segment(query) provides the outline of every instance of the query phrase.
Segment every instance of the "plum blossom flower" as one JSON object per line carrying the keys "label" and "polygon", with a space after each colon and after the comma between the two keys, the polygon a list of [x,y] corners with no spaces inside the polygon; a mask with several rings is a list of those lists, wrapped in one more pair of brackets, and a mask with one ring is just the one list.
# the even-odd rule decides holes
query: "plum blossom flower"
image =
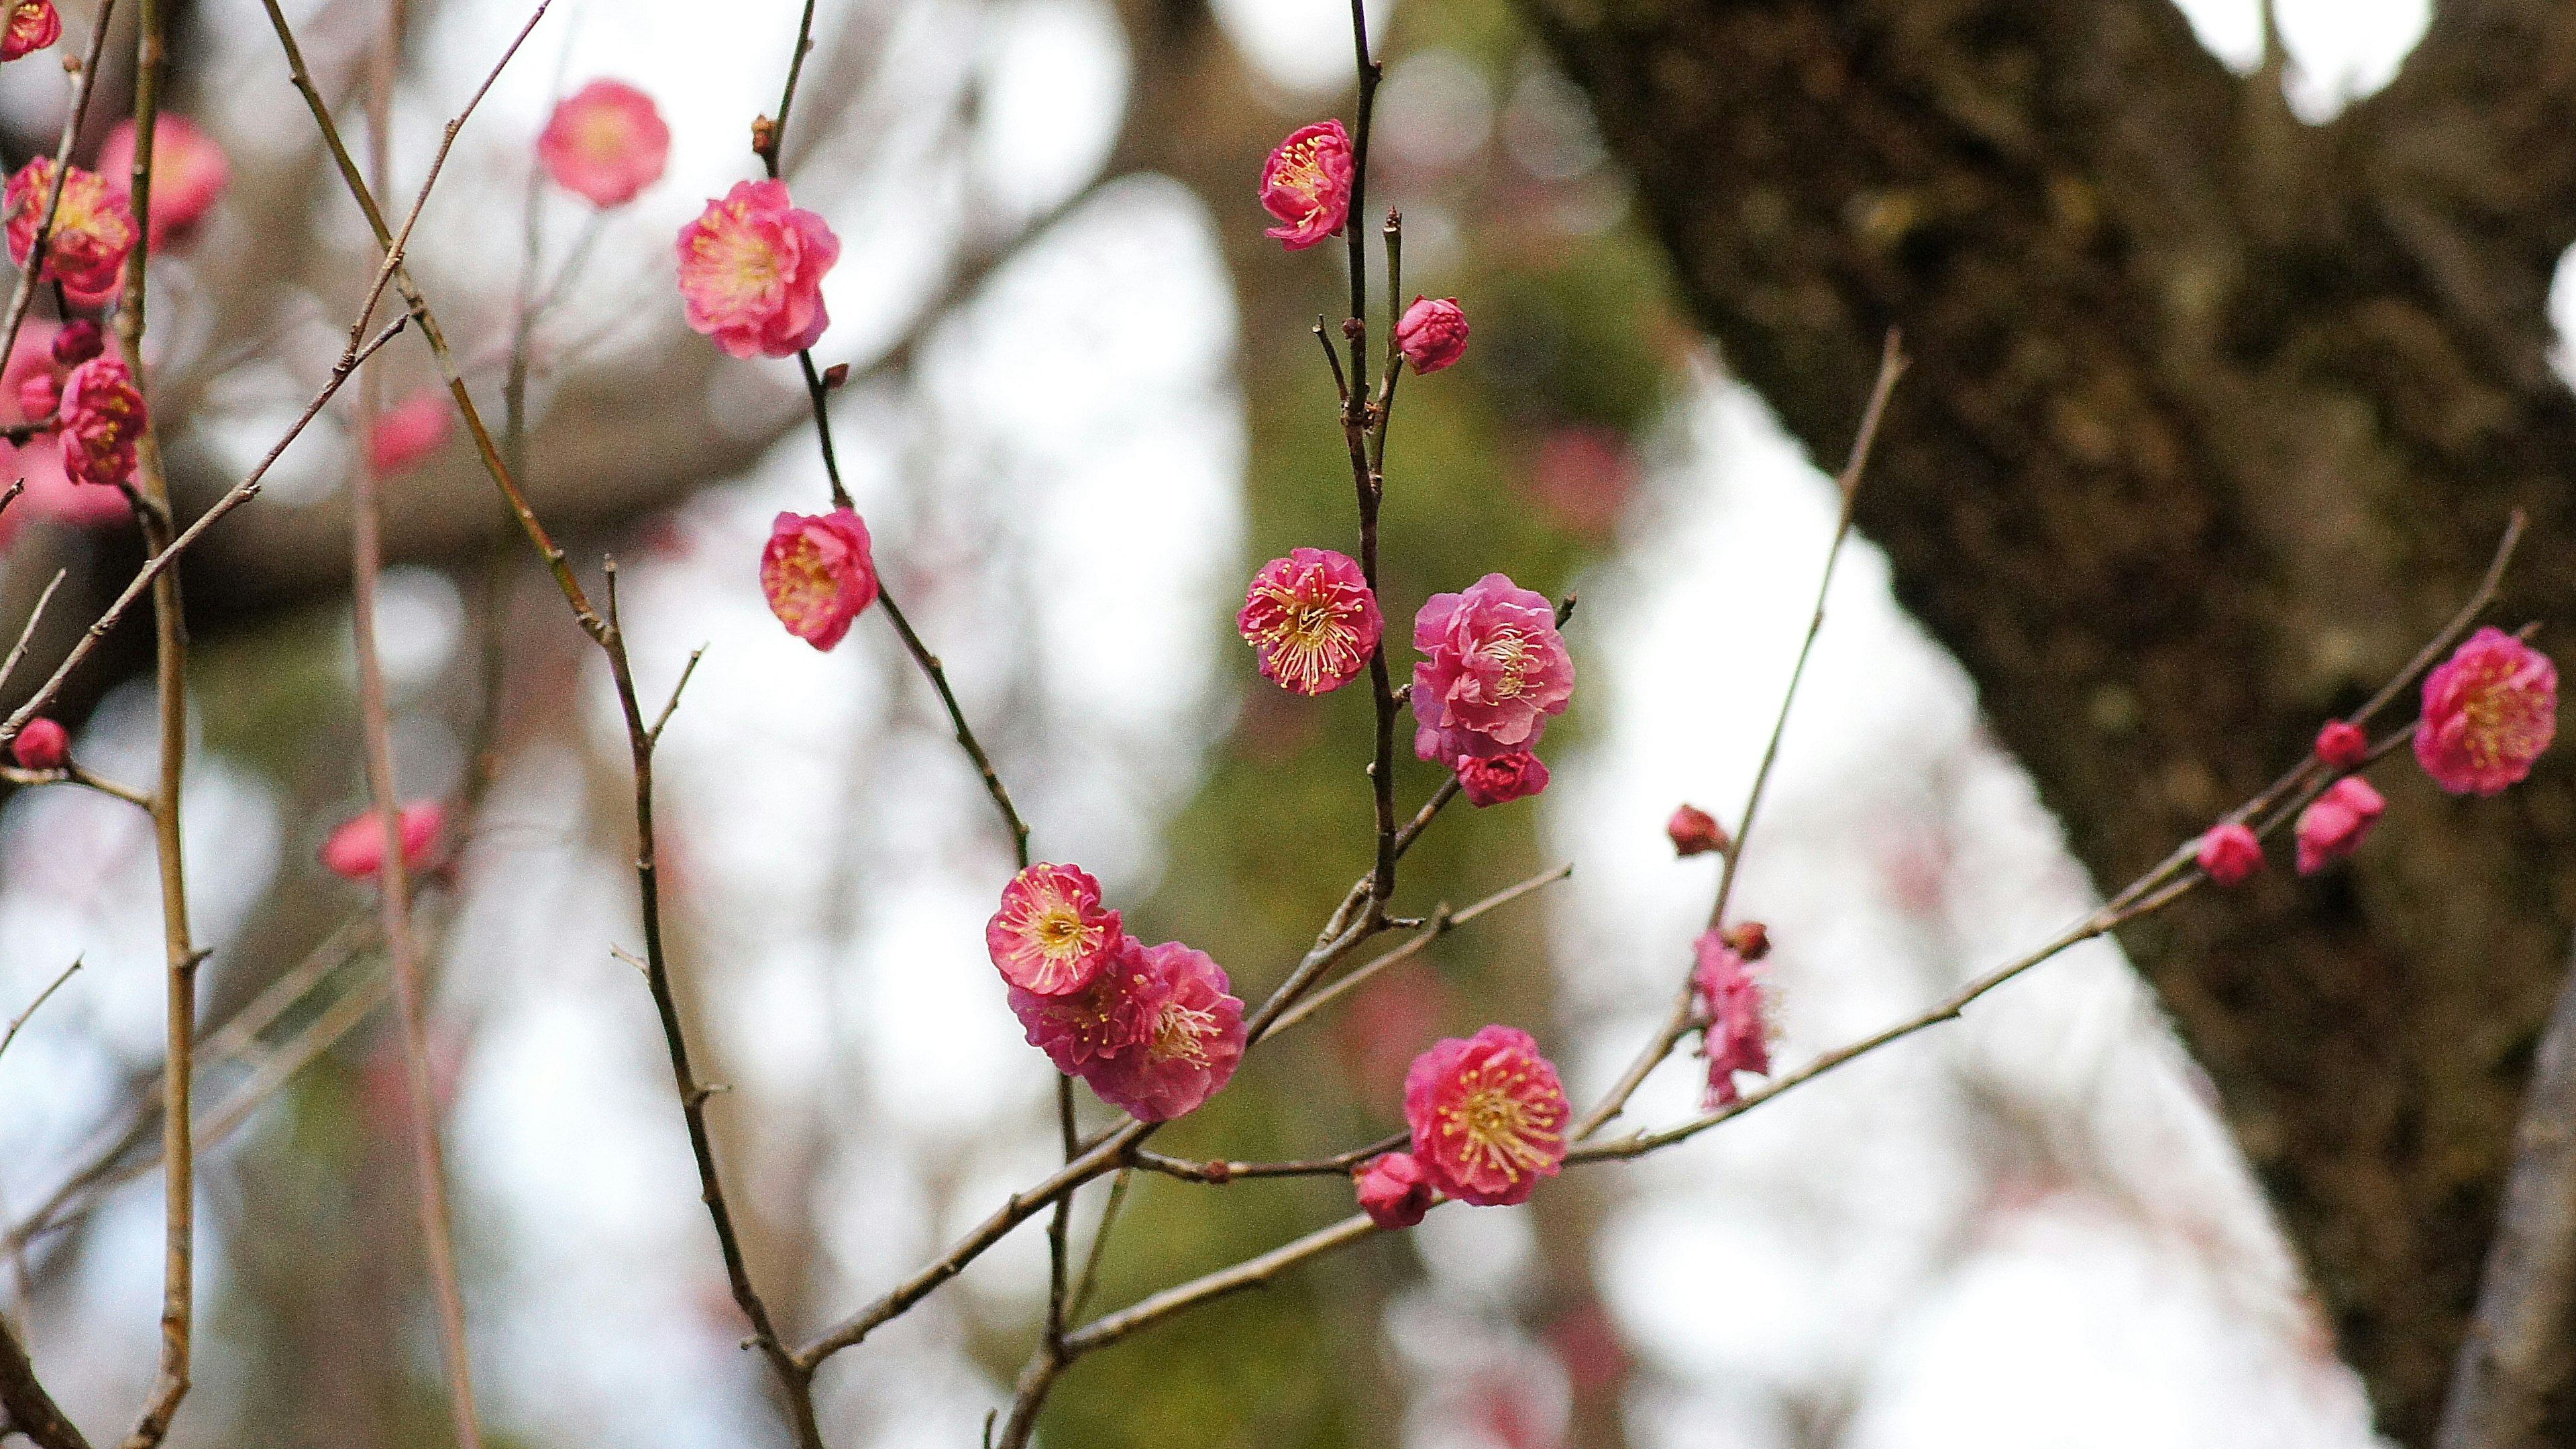
{"label": "plum blossom flower", "polygon": [[536,145],[539,159],[555,183],[604,209],[624,205],[663,176],[672,137],[649,94],[617,80],[598,79],[558,103]]}
{"label": "plum blossom flower", "polygon": [[1708,1063],[1707,1104],[1713,1108],[1740,1100],[1733,1076],[1740,1071],[1766,1076],[1770,1070],[1771,1023],[1768,1002],[1746,955],[1727,934],[1710,929],[1694,941],[1696,963],[1691,980],[1706,1022],[1701,1050]]}
{"label": "plum blossom flower", "polygon": [[[163,112],[156,121],[146,243],[148,252],[157,253],[187,237],[215,205],[230,181],[229,159],[223,148],[205,131],[183,117]],[[135,157],[135,128],[130,120],[119,123],[101,146],[99,169],[110,191],[131,210],[130,179]]]}
{"label": "plum blossom flower", "polygon": [[[27,488],[18,502],[0,513],[0,544],[4,544],[34,518],[47,518],[82,526],[124,521],[132,515],[123,493],[115,489],[79,486],[65,473],[63,439],[51,430],[39,431],[14,444],[0,438],[0,479],[23,478]],[[44,423],[59,401],[61,372],[53,355],[62,330],[46,319],[31,318],[26,321],[5,365],[0,367],[0,424]],[[29,414],[23,410],[41,388],[51,390],[46,413]]]}
{"label": "plum blossom flower", "polygon": [[391,478],[407,472],[435,455],[453,434],[454,419],[450,398],[443,386],[424,387],[374,419],[367,441],[371,469],[378,478]]}
{"label": "plum blossom flower", "polygon": [[2533,763],[2554,739],[2557,692],[2557,673],[2551,659],[2503,631],[2488,626],[2471,635],[2446,662],[2429,672],[2423,684],[2421,724],[2413,742],[2416,758],[2430,776],[2448,793],[2492,795],[2526,778]]}
{"label": "plum blossom flower", "polygon": [[1336,551],[1300,547],[1264,566],[1252,579],[1238,621],[1239,632],[1255,649],[1261,674],[1283,688],[1310,696],[1334,691],[1360,675],[1382,638],[1383,617],[1358,563]]}
{"label": "plum blossom flower", "polygon": [[710,336],[723,351],[738,358],[791,356],[812,346],[829,324],[820,285],[840,254],[840,242],[819,214],[793,206],[783,181],[738,182],[723,199],[710,201],[702,214],[682,229],[676,245],[680,287],[690,328]]}
{"label": "plum blossom flower", "polygon": [[1525,750],[1488,758],[1462,757],[1455,766],[1458,780],[1471,805],[1481,808],[1537,794],[1545,789],[1551,776],[1545,764],[1534,754]]}
{"label": "plum blossom flower", "polygon": [[1408,1153],[1381,1154],[1353,1172],[1357,1203],[1380,1229],[1406,1229],[1419,1223],[1436,1201],[1436,1194],[1421,1163]]}
{"label": "plum blossom flower", "polygon": [[61,325],[52,338],[49,349],[53,361],[66,368],[76,366],[102,354],[105,349],[104,331],[97,321],[87,318],[78,318]]}
{"label": "plum blossom flower", "polygon": [[2347,770],[2357,768],[2366,762],[2370,748],[2368,736],[2361,728],[2345,720],[2333,719],[2322,726],[2315,742],[2314,753],[2323,762],[2338,769]]}
{"label": "plum blossom flower", "polygon": [[1105,975],[1145,999],[1142,1039],[1092,1064],[1085,1078],[1099,1096],[1143,1122],[1167,1121],[1195,1110],[1231,1079],[1247,1043],[1242,1001],[1229,993],[1228,975],[1206,954],[1178,942],[1146,947],[1128,937]]}
{"label": "plum blossom flower", "polygon": [[760,578],[763,593],[772,611],[791,633],[826,652],[839,644],[856,618],[878,597],[879,587],[868,531],[856,513],[841,507],[819,517],[782,512],[774,519],[772,535],[763,549]]}
{"label": "plum blossom flower", "polygon": [[63,446],[62,456],[65,473],[74,482],[114,487],[125,483],[136,469],[138,445],[148,417],[146,404],[123,360],[103,355],[72,369],[63,381],[57,409]]}
{"label": "plum blossom flower", "polygon": [[[1060,1072],[1086,1077],[1099,1062],[1138,1045],[1158,1018],[1162,1003],[1156,980],[1144,971],[1140,960],[1127,970],[1116,955],[1085,987],[1067,994],[1046,996],[1012,985],[1007,999],[1030,1044],[1044,1052]],[[1122,939],[1121,947],[1140,946],[1130,937]]]}
{"label": "plum blossom flower", "polygon": [[1008,983],[1039,996],[1062,996],[1082,990],[1104,971],[1119,952],[1123,938],[1120,912],[1103,907],[1097,879],[1075,866],[1038,863],[1021,870],[1004,888],[999,908],[987,925],[988,952]]}
{"label": "plum blossom flower", "polygon": [[1729,843],[1727,833],[1708,812],[1686,803],[1678,807],[1667,823],[1667,834],[1678,856],[1683,857],[1723,851]]}
{"label": "plum blossom flower", "polygon": [[69,760],[69,736],[64,726],[50,718],[38,717],[28,721],[11,743],[12,757],[20,767],[32,770],[50,770],[62,768]]}
{"label": "plum blossom flower", "polygon": [[2298,874],[2312,875],[2331,863],[2353,853],[2387,805],[2382,794],[2359,776],[2347,776],[2330,787],[2303,811],[2295,827]]}
{"label": "plum blossom flower", "polygon": [[1427,657],[1414,668],[1411,703],[1417,722],[1417,757],[1452,764],[1461,757],[1489,758],[1535,747],[1550,716],[1564,711],[1574,686],[1574,667],[1546,598],[1494,572],[1460,593],[1434,594],[1416,615],[1415,646]]}
{"label": "plum blossom flower", "polygon": [[1266,159],[1261,175],[1260,194],[1263,207],[1283,224],[1267,231],[1290,251],[1306,249],[1341,231],[1347,218],[1356,171],[1351,141],[1339,120],[1329,119],[1293,131]]}
{"label": "plum blossom flower", "polygon": [[1416,1058],[1406,1077],[1405,1099],[1414,1157],[1438,1192],[1475,1205],[1513,1205],[1527,1200],[1540,1179],[1557,1174],[1567,1151],[1565,1131],[1571,1112],[1556,1070],[1527,1033],[1507,1026],[1487,1025],[1470,1038],[1441,1040]]}
{"label": "plum blossom flower", "polygon": [[10,0],[5,30],[0,30],[0,62],[12,61],[52,45],[59,39],[62,28],[60,17],[51,0]]}
{"label": "plum blossom flower", "polygon": [[1470,329],[1462,310],[1455,299],[1429,299],[1418,296],[1396,323],[1396,341],[1403,357],[1416,373],[1427,374],[1449,367],[1461,359],[1466,348]]}
{"label": "plum blossom flower", "polygon": [[[123,266],[139,231],[122,196],[112,190],[97,173],[71,166],[47,245],[43,277],[61,282],[70,301],[83,306],[97,306],[114,297],[121,288]],[[7,240],[12,260],[24,266],[52,198],[54,165],[50,156],[37,156],[26,163],[6,184]]]}
{"label": "plum blossom flower", "polygon": [[2250,828],[2241,823],[2230,822],[2214,827],[2202,836],[2196,854],[2197,865],[2220,887],[2231,887],[2242,883],[2263,865],[2263,852],[2259,839]]}
{"label": "plum blossom flower", "polygon": [[[385,840],[380,816],[371,808],[336,827],[318,852],[321,863],[332,872],[352,881],[376,877],[383,869]],[[416,871],[427,861],[444,825],[444,807],[438,800],[426,799],[406,803],[397,811],[403,863],[406,871]]]}

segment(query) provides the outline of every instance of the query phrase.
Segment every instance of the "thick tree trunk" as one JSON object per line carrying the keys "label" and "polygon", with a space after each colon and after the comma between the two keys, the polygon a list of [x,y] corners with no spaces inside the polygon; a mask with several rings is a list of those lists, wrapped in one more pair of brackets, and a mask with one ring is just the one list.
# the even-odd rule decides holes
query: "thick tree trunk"
{"label": "thick tree trunk", "polygon": [[[1523,0],[1594,104],[1696,311],[1735,368],[1821,456],[1839,455],[1866,394],[1883,329],[1901,325],[1917,362],[1890,418],[1860,516],[1893,560],[1900,597],[1972,671],[1996,728],[2032,771],[2098,880],[2118,884],[2300,755],[2319,721],[2392,671],[2469,589],[2514,505],[2535,525],[2507,594],[2507,620],[2567,618],[2576,548],[2576,404],[2548,367],[2547,286],[2576,225],[2576,8],[2540,3],[2448,3],[2396,84],[2323,129],[2291,117],[2271,71],[2240,80],[2207,55],[2168,0],[1669,0]],[[2451,801],[2394,761],[2391,818],[2351,871],[2302,883],[2285,870],[2124,937],[2208,1070],[2391,1435],[2429,1443],[2501,1194],[2523,1084],[2576,916],[2576,799],[2562,750],[2524,789],[2490,801]]]}

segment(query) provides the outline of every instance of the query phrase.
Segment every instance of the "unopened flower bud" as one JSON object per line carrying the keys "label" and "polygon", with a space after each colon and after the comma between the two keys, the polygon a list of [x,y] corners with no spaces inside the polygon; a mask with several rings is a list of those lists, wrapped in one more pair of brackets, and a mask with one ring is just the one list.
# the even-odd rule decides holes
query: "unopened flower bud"
{"label": "unopened flower bud", "polygon": [[1418,296],[1397,322],[1396,339],[1403,357],[1416,373],[1425,374],[1446,368],[1460,360],[1466,348],[1470,329],[1462,310],[1454,299],[1429,299]]}
{"label": "unopened flower bud", "polygon": [[1678,855],[1684,857],[1725,851],[1730,843],[1727,834],[1711,815],[1695,806],[1684,804],[1676,809],[1667,825],[1667,833]]}
{"label": "unopened flower bud", "polygon": [[29,721],[12,741],[12,755],[18,765],[30,770],[51,770],[65,767],[69,757],[68,733],[64,726],[52,719],[40,717]]}
{"label": "unopened flower bud", "polygon": [[2315,754],[2322,761],[2338,769],[2352,770],[2364,763],[2368,757],[2370,746],[2367,734],[2359,727],[2343,720],[2337,719],[2328,721],[2321,729],[2315,742]]}
{"label": "unopened flower bud", "polygon": [[40,372],[25,378],[19,387],[19,401],[24,419],[29,422],[39,422],[52,416],[59,399],[59,384],[51,374]]}
{"label": "unopened flower bud", "polygon": [[2259,870],[2263,863],[2262,847],[2255,833],[2244,824],[2232,822],[2214,827],[2201,838],[2196,855],[2197,863],[2215,883],[2223,887],[2231,887],[2241,883]]}
{"label": "unopened flower bud", "polygon": [[2381,793],[2359,776],[2350,776],[2336,782],[2302,812],[2296,825],[2297,869],[2301,875],[2314,874],[2332,862],[2353,853],[2387,805]]}
{"label": "unopened flower bud", "polygon": [[1726,931],[1726,942],[1748,962],[1757,962],[1764,959],[1770,953],[1771,947],[1766,924],[1757,921],[1740,923]]}
{"label": "unopened flower bud", "polygon": [[101,354],[104,350],[104,333],[99,323],[86,317],[65,323],[52,340],[51,354],[55,362],[65,367],[75,367]]}
{"label": "unopened flower bud", "polygon": [[1402,1152],[1381,1155],[1353,1173],[1357,1202],[1379,1228],[1391,1230],[1407,1228],[1420,1222],[1434,1202],[1434,1190],[1417,1158]]}

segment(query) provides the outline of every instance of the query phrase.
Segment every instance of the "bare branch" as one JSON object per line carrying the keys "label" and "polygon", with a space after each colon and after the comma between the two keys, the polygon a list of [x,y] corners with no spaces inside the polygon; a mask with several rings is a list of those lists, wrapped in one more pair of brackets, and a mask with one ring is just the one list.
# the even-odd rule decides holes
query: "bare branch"
{"label": "bare branch", "polygon": [[5,1030],[0,1032],[0,1055],[4,1055],[19,1034],[26,1022],[75,974],[82,969],[83,960],[77,958],[36,996],[30,1004],[9,1022]]}

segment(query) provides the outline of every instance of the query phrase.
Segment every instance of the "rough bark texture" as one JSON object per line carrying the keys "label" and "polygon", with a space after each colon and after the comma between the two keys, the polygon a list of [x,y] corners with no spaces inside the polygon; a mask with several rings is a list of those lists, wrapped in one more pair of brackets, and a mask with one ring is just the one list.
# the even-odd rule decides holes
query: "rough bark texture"
{"label": "rough bark texture", "polygon": [[[2576,8],[2530,0],[2444,4],[2396,84],[2321,129],[2288,114],[2273,74],[2232,76],[2164,0],[1523,0],[1592,101],[1695,310],[1740,373],[1822,457],[1845,446],[1886,327],[1902,325],[1917,363],[1889,420],[1861,521],[1892,558],[1900,597],[1971,670],[1996,728],[2032,771],[2099,880],[2121,882],[2299,755],[2325,711],[2355,703],[2459,602],[2515,504],[2535,522],[2504,613],[2560,624],[2571,604],[2576,405],[2549,368],[2545,295],[2576,215]],[[2392,766],[2393,817],[2350,874],[2294,884],[2286,871],[2125,938],[2208,1071],[2391,1435],[2428,1444],[2502,1194],[2523,1084],[2576,916],[2576,806],[2562,752],[2523,790],[2492,801],[2454,802]]]}

